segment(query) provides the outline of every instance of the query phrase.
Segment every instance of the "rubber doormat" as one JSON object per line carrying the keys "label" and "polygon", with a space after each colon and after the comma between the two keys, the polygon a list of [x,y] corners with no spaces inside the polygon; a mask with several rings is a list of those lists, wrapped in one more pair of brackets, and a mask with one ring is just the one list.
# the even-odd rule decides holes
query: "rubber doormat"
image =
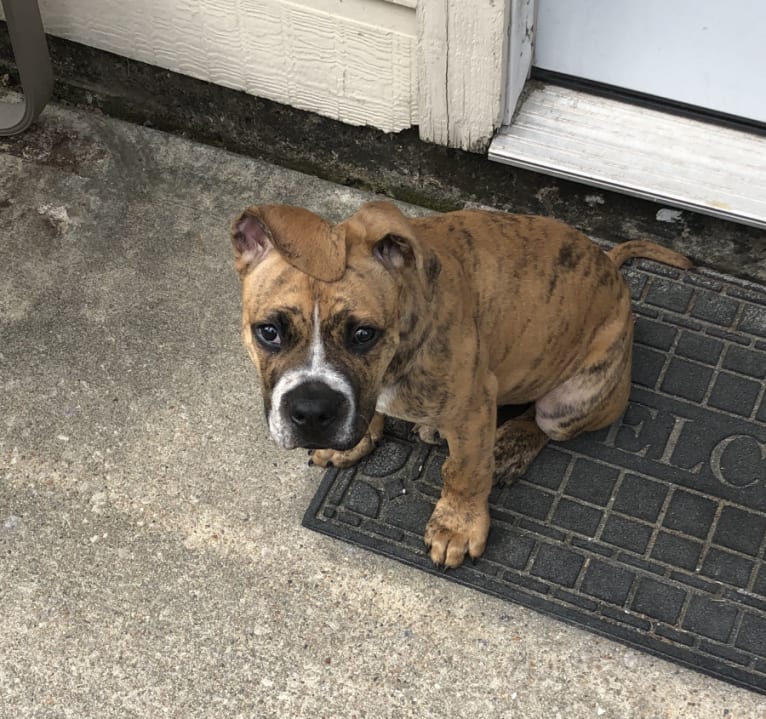
{"label": "rubber doormat", "polygon": [[421,444],[404,423],[389,422],[380,448],[353,469],[328,471],[305,516],[303,525],[494,595],[511,600],[677,663],[766,694],[766,382],[766,288],[702,271],[683,273],[643,260],[626,269],[637,316],[633,387],[629,408],[620,424],[564,444],[550,444],[532,465],[526,477],[509,486],[495,488],[491,497],[492,526],[485,554],[477,562],[443,573],[433,567],[423,546],[422,533],[441,489],[440,470],[447,449]]}

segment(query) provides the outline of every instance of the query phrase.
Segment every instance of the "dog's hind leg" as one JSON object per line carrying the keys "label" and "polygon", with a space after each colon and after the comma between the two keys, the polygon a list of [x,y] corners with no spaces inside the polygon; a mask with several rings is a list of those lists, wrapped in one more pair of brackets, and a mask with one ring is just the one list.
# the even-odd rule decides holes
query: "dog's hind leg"
{"label": "dog's hind leg", "polygon": [[633,326],[629,319],[627,329],[621,332],[614,332],[614,327],[606,327],[601,334],[580,370],[537,402],[535,420],[541,429],[554,441],[565,441],[587,431],[595,431],[611,424],[619,419],[626,407],[631,389],[631,366]]}
{"label": "dog's hind leg", "polygon": [[531,463],[548,441],[548,436],[540,429],[535,421],[535,410],[533,405],[518,417],[505,421],[497,430],[494,449],[495,467],[493,483],[510,482],[523,475]]}
{"label": "dog's hind leg", "polygon": [[512,480],[524,474],[529,465],[549,440],[564,441],[571,439],[583,432],[601,429],[618,420],[626,407],[631,385],[632,321],[629,316],[627,320],[606,324],[594,339],[591,349],[579,370],[565,381],[541,398],[521,416],[507,421],[497,429],[495,447],[495,482]]}

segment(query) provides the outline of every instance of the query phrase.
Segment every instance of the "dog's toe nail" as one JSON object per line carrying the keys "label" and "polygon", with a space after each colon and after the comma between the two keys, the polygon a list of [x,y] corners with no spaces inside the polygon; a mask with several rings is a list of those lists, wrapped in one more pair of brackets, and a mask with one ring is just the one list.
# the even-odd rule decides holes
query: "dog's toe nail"
{"label": "dog's toe nail", "polygon": [[310,467],[314,466],[314,462],[313,459],[309,459],[308,462],[308,466]]}
{"label": "dog's toe nail", "polygon": [[328,461],[326,465],[326,468],[333,468],[334,466],[333,462],[332,461]]}

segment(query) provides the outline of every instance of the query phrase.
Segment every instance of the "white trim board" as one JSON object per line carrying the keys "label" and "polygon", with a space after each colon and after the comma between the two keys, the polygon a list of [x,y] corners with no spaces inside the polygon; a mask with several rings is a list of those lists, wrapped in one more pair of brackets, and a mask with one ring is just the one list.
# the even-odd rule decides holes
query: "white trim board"
{"label": "white trim board", "polygon": [[426,141],[481,153],[485,152],[495,131],[500,125],[505,106],[504,97],[510,6],[527,0],[507,0],[476,3],[463,0],[418,0],[416,11],[417,24],[418,120],[420,138]]}
{"label": "white trim board", "polygon": [[510,124],[502,128],[490,145],[489,159],[547,174],[754,226],[766,228],[766,137],[661,112],[552,85],[531,87]]}
{"label": "white trim board", "polygon": [[515,109],[522,94],[530,73],[534,49],[534,43],[536,23],[535,18],[537,0],[512,0],[510,4],[511,17],[508,35],[507,64],[507,82],[503,124],[510,124]]}

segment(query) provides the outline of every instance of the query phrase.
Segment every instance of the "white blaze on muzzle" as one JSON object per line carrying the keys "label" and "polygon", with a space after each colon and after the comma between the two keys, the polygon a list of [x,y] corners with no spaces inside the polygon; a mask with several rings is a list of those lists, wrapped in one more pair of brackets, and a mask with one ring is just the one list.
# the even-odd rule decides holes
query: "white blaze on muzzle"
{"label": "white blaze on muzzle", "polygon": [[328,440],[330,445],[345,445],[352,441],[354,434],[354,419],[356,415],[356,405],[353,389],[348,379],[328,362],[324,345],[322,341],[318,302],[314,307],[312,333],[312,338],[306,362],[302,366],[288,370],[277,382],[272,392],[268,421],[271,434],[275,441],[283,448],[290,449],[300,446],[303,437],[300,430],[292,421],[287,410],[285,399],[288,394],[306,384],[322,384],[340,395],[347,401],[348,410],[335,422]]}

